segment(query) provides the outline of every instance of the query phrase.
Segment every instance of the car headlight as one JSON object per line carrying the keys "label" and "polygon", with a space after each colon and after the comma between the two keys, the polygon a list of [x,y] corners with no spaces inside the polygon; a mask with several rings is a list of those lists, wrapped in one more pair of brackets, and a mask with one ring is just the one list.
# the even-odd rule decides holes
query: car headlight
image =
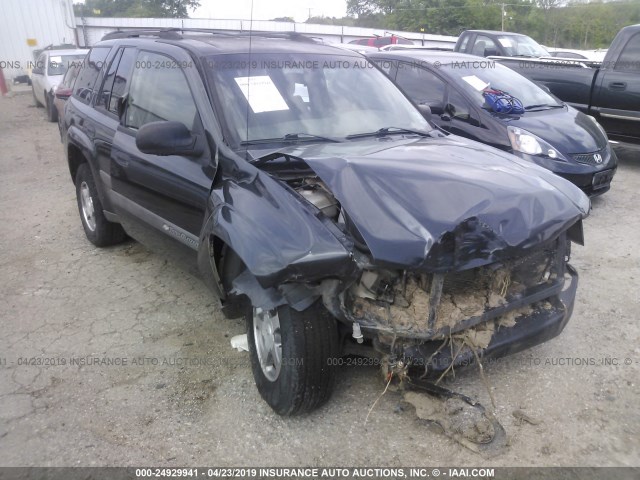
{"label": "car headlight", "polygon": [[531,133],[518,127],[508,126],[508,135],[513,150],[519,152],[530,155],[542,156],[554,159],[564,160],[564,156],[556,149],[548,143]]}

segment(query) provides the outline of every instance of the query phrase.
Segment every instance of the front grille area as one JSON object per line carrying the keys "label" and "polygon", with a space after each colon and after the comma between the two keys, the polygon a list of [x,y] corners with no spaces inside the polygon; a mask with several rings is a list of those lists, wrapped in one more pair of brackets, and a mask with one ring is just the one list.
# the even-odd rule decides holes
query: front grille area
{"label": "front grille area", "polygon": [[561,288],[564,278],[564,248],[562,239],[524,255],[504,262],[462,271],[443,274],[420,274],[407,272],[401,275],[379,274],[377,282],[372,282],[369,275],[366,288],[361,284],[352,290],[346,305],[352,319],[362,325],[404,336],[423,338],[442,338],[483,322],[500,317],[503,325],[514,325],[517,317],[534,312],[531,304],[545,299]]}
{"label": "front grille area", "polygon": [[[606,152],[606,148],[605,148],[598,151],[589,153],[579,154],[571,154],[571,158],[575,161],[579,163],[584,164],[595,166],[603,164],[607,161]],[[600,155],[601,160],[597,162],[597,155]]]}

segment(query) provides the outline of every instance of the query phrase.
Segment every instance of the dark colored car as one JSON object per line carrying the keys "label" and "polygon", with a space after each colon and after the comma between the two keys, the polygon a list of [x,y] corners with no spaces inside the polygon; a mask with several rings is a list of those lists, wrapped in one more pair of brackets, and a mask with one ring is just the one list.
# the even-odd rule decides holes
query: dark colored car
{"label": "dark colored car", "polygon": [[512,57],[549,57],[550,53],[533,39],[526,35],[510,32],[483,30],[465,30],[458,38],[458,39],[453,51],[483,57],[495,56]]}
{"label": "dark colored car", "polygon": [[91,242],[100,247],[122,242],[126,234],[197,269],[229,316],[246,316],[253,374],[260,394],[278,414],[287,415],[309,411],[329,399],[341,355],[361,341],[372,359],[381,362],[392,376],[446,372],[450,365],[470,364],[477,354],[486,358],[513,353],[559,335],[572,313],[578,276],[569,263],[569,241],[582,242],[582,220],[591,208],[588,198],[572,184],[546,170],[507,153],[433,128],[384,74],[358,53],[320,44],[296,34],[195,34],[187,31],[163,30],[113,33],[93,47],[68,102],[63,127],[64,145],[84,231]]}
{"label": "dark colored car", "polygon": [[[367,55],[376,62],[416,104],[430,106],[433,122],[446,131],[478,141],[512,153],[548,169],[574,183],[589,195],[598,195],[608,191],[617,167],[617,159],[604,131],[594,119],[563,103],[523,76],[495,62],[457,53],[418,51],[401,51],[391,53],[373,52]],[[495,112],[487,102],[485,92],[491,89],[508,92],[522,102],[525,112],[517,114]]]}
{"label": "dark colored car", "polygon": [[608,133],[610,139],[640,145],[640,25],[631,25],[620,30],[608,50],[602,63],[597,62],[526,59],[499,59],[500,62],[537,83],[545,86],[557,97],[583,112],[595,117]]}
{"label": "dark colored car", "polygon": [[61,83],[55,88],[54,99],[54,105],[57,111],[57,120],[61,135],[62,135],[62,128],[64,113],[64,108],[68,99],[72,94],[75,81],[82,65],[82,60],[78,60],[70,64]]}

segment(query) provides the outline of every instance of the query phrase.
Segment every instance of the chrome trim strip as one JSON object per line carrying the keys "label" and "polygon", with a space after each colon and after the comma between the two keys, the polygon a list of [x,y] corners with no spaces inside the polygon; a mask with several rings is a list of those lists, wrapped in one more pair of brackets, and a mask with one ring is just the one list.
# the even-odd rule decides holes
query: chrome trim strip
{"label": "chrome trim strip", "polygon": [[199,239],[180,227],[172,223],[167,221],[158,215],[136,203],[122,195],[110,189],[110,197],[113,204],[139,218],[148,224],[190,248],[197,251],[199,246]]}

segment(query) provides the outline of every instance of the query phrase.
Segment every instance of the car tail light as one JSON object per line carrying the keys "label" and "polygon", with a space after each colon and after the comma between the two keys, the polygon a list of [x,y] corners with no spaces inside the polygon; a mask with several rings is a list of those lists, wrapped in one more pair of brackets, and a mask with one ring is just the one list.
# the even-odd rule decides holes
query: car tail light
{"label": "car tail light", "polygon": [[57,98],[64,99],[66,99],[72,95],[72,89],[70,88],[63,87],[57,89],[55,94]]}

